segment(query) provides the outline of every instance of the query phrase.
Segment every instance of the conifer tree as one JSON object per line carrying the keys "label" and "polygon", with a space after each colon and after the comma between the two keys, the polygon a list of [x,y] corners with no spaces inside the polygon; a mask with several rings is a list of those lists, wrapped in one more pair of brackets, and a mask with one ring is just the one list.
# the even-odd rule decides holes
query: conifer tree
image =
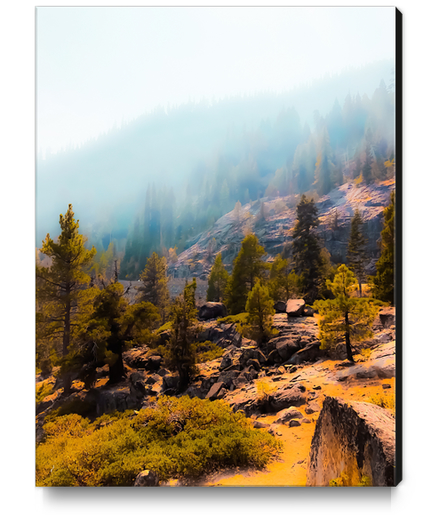
{"label": "conifer tree", "polygon": [[176,298],[171,308],[171,314],[170,319],[172,323],[171,337],[167,345],[166,361],[169,367],[176,370],[179,375],[179,384],[178,388],[179,392],[184,391],[190,382],[191,378],[196,372],[196,352],[194,344],[197,337],[197,310],[195,304],[196,278],[193,282],[185,286],[183,293]]}
{"label": "conifer tree", "polygon": [[[40,266],[36,267],[37,286],[36,295],[38,312],[37,317],[37,332],[38,340],[45,344],[45,348],[54,349],[58,352],[61,340],[61,356],[65,360],[73,348],[77,325],[77,318],[85,309],[91,297],[91,293],[88,288],[90,277],[87,272],[96,253],[94,246],[91,250],[85,248],[86,238],[78,232],[79,226],[79,220],[75,221],[71,203],[64,217],[61,213],[60,220],[61,233],[56,242],[47,234],[40,251],[51,259],[51,266],[44,268]],[[65,372],[63,376],[64,392],[69,392],[71,384],[69,374]]]}
{"label": "conifer tree", "polygon": [[352,344],[372,336],[371,327],[379,308],[370,300],[363,298],[354,298],[349,296],[357,288],[357,282],[353,272],[343,265],[338,268],[333,281],[327,280],[327,286],[332,292],[334,299],[316,301],[313,306],[319,311],[319,338],[324,349],[333,347],[344,339],[348,359],[353,362]]}
{"label": "conifer tree", "polygon": [[207,297],[207,301],[219,302],[223,300],[225,296],[225,292],[229,276],[228,272],[226,270],[223,265],[221,253],[219,253],[216,257],[213,267],[212,267],[208,282]]}
{"label": "conifer tree", "polygon": [[142,301],[150,302],[159,309],[163,323],[164,323],[169,302],[169,295],[167,271],[167,264],[165,256],[159,257],[157,253],[154,252],[148,259],[144,270],[140,275],[140,279],[143,284],[138,290],[140,293],[139,300]]}
{"label": "conifer tree", "polygon": [[306,302],[311,303],[317,298],[322,279],[322,262],[320,241],[315,231],[319,224],[317,207],[316,207],[313,199],[308,199],[304,194],[297,206],[297,220],[294,228],[292,250],[296,273],[300,275],[304,290],[304,298]]}
{"label": "conifer tree", "polygon": [[244,239],[238,255],[234,261],[232,275],[229,279],[226,291],[226,301],[228,309],[231,314],[237,314],[244,311],[247,300],[248,292],[252,290],[257,279],[263,279],[265,275],[265,271],[270,267],[261,260],[266,254],[264,248],[260,245],[257,237],[253,234],[249,234]]}
{"label": "conifer tree", "polygon": [[381,232],[381,254],[379,259],[376,264],[376,275],[370,278],[371,289],[374,297],[385,302],[394,303],[395,264],[395,192],[393,191],[391,195],[391,203],[383,210],[384,222],[384,226]]}
{"label": "conifer tree", "polygon": [[88,381],[88,376],[94,373],[96,367],[107,363],[109,367],[109,383],[117,383],[123,379],[125,375],[122,355],[128,343],[135,339],[138,341],[147,343],[151,338],[151,334],[160,318],[157,308],[151,302],[140,302],[130,306],[125,298],[125,293],[121,284],[117,282],[112,282],[101,289],[94,299],[93,310],[87,319],[87,324],[82,326],[80,347],[70,361],[72,367],[81,365],[81,370],[87,377],[82,378]]}
{"label": "conifer tree", "polygon": [[275,312],[273,305],[273,301],[266,286],[262,285],[258,279],[255,285],[248,295],[245,311],[248,313],[247,322],[243,329],[245,334],[256,341],[259,345],[268,340],[274,333],[272,329],[273,316]]}
{"label": "conifer tree", "polygon": [[290,263],[288,259],[283,259],[282,254],[278,254],[271,265],[268,284],[268,288],[271,298],[275,301],[281,300],[286,301],[299,293],[299,276],[292,271],[289,271]]}
{"label": "conifer tree", "polygon": [[365,264],[366,254],[365,249],[366,241],[361,229],[363,222],[361,215],[358,209],[356,209],[351,222],[350,237],[348,244],[347,255],[347,263],[350,269],[355,273],[359,286],[359,293],[362,298],[362,284],[365,278]]}

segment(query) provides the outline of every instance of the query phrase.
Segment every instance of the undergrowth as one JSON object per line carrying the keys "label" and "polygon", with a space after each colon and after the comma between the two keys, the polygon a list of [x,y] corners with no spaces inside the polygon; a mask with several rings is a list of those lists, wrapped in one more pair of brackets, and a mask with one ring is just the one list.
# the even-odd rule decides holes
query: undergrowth
{"label": "undergrowth", "polygon": [[241,413],[234,413],[224,401],[210,401],[186,396],[179,398],[162,396],[150,407],[135,413],[131,411],[103,416],[93,422],[76,414],[59,417],[43,426],[47,439],[36,448],[36,485],[41,486],[132,486],[139,472],[146,469],[154,470],[162,481],[172,478],[193,478],[223,467],[240,466],[263,467],[281,448],[281,443],[265,431],[253,429],[250,421]]}

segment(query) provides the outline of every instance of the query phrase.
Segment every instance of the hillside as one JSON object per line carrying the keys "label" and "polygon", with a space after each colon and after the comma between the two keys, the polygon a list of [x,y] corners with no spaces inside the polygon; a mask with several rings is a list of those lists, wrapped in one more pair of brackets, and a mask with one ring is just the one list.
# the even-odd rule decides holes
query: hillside
{"label": "hillside", "polygon": [[[224,264],[229,271],[238,252],[245,234],[253,231],[268,254],[266,259],[270,261],[290,243],[296,218],[296,205],[299,200],[299,195],[283,197],[266,197],[242,206],[237,213],[233,210],[217,220],[213,227],[187,242],[188,248],[178,256],[178,261],[169,265],[169,274],[175,278],[192,277],[207,278],[216,255],[221,251]],[[387,180],[377,184],[357,185],[346,183],[315,201],[319,211],[320,224],[318,231],[326,248],[335,262],[345,261],[350,228],[350,220],[356,208],[360,211],[364,222],[363,231],[367,241],[367,273],[373,273],[379,250],[378,243],[382,226],[382,212],[389,202],[390,194],[394,187],[394,180]],[[338,223],[335,229],[333,219],[336,210],[338,214]],[[261,215],[262,210],[261,203],[263,203],[264,219]]]}

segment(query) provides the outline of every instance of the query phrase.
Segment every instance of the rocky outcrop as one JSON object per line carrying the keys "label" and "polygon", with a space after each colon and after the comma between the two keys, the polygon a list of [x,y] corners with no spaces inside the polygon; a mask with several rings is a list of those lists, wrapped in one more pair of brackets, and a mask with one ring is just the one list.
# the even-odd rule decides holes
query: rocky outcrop
{"label": "rocky outcrop", "polygon": [[219,302],[207,302],[201,306],[199,310],[198,315],[199,319],[206,320],[224,317],[228,316],[227,315],[227,311],[226,307],[223,303]]}
{"label": "rocky outcrop", "polygon": [[140,472],[136,478],[133,486],[140,487],[151,487],[158,486],[159,484],[159,478],[156,472],[148,470],[147,470]]}
{"label": "rocky outcrop", "polygon": [[331,481],[343,476],[345,486],[358,486],[365,477],[370,479],[373,486],[394,486],[395,456],[395,420],[390,412],[376,405],[362,402],[352,402],[348,404],[340,398],[326,397],[316,427],[311,446],[307,476],[307,486],[328,486]]}
{"label": "rocky outcrop", "polygon": [[[233,210],[217,220],[212,228],[197,235],[186,243],[188,248],[179,255],[177,261],[169,265],[168,274],[175,278],[195,276],[199,281],[208,277],[215,257],[220,251],[227,270],[231,271],[233,262],[240,249],[245,230],[252,230],[256,235],[268,254],[267,258],[269,262],[291,242],[293,229],[296,219],[296,207],[299,197],[261,198],[268,213],[264,220],[257,221],[261,205],[257,200],[241,207],[239,217],[235,217]],[[327,195],[321,197],[316,203],[318,210],[320,223],[317,230],[330,254],[335,258],[342,260],[346,259],[347,248],[350,235],[350,222],[356,208],[360,210],[364,222],[362,229],[367,242],[366,253],[369,258],[366,268],[367,274],[373,274],[380,250],[378,244],[382,227],[383,209],[388,205],[394,185],[386,182],[381,184],[357,185],[347,183],[333,190]],[[337,210],[338,216],[337,226],[334,228],[334,215]],[[211,246],[212,252],[207,252]]]}

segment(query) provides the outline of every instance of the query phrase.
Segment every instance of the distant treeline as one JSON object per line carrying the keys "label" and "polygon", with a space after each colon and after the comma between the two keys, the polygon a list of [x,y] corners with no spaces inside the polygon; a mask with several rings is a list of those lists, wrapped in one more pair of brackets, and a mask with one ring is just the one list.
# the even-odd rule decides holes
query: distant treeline
{"label": "distant treeline", "polygon": [[331,111],[324,118],[317,110],[314,114],[314,131],[308,123],[302,124],[299,116],[294,108],[283,109],[274,120],[264,119],[256,130],[228,133],[224,142],[217,152],[195,166],[185,183],[185,195],[175,195],[172,188],[149,186],[141,210],[128,234],[120,274],[121,278],[136,278],[153,251],[168,256],[185,249],[189,239],[211,226],[219,218],[233,209],[238,201],[245,204],[263,197],[272,197],[315,192],[319,197],[347,181],[369,183],[394,177],[394,93],[382,81],[370,99],[367,95],[353,97],[349,94],[342,105],[336,100]]}

